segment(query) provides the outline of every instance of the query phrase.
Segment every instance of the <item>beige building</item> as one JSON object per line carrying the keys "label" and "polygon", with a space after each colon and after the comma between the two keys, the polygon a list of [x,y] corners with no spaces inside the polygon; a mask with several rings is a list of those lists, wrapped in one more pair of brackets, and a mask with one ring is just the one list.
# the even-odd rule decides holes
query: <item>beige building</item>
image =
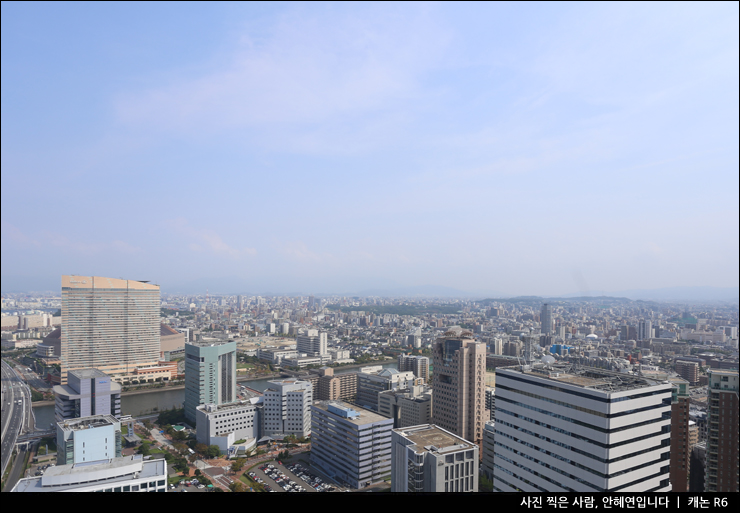
{"label": "beige building", "polygon": [[67,384],[67,372],[76,369],[95,368],[118,380],[121,376],[132,375],[138,367],[157,367],[160,353],[160,286],[141,281],[85,276],[64,275],[62,280],[61,379],[62,384]]}
{"label": "beige building", "polygon": [[160,324],[160,350],[163,352],[169,351],[184,350],[184,346],[186,341],[185,333],[180,332],[165,324]]}
{"label": "beige building", "polygon": [[318,375],[313,373],[304,379],[312,383],[314,391],[314,400],[354,400],[357,394],[357,390],[358,382],[357,373],[345,373],[334,375],[334,369],[328,367],[323,367],[317,370]]}
{"label": "beige building", "polygon": [[486,347],[484,343],[476,342],[472,332],[453,326],[433,345],[433,377],[434,403],[433,414],[434,424],[480,446],[485,422],[490,418],[490,413],[485,407],[485,389]]}

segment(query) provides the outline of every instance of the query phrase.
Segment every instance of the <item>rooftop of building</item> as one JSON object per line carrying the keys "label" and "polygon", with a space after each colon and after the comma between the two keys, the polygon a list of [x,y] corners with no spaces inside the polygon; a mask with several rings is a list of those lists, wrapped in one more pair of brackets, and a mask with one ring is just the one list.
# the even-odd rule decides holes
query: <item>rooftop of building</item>
{"label": "rooftop of building", "polygon": [[286,379],[272,380],[268,381],[268,383],[279,385],[285,385],[298,384],[309,383],[310,385],[310,382],[296,378],[284,378]]}
{"label": "rooftop of building", "polygon": [[143,479],[166,476],[166,460],[162,459],[144,460],[141,455],[133,455],[105,460],[50,467],[43,476],[20,480],[13,491],[18,492],[57,492],[71,490],[79,487],[105,483],[113,486],[117,483],[124,483],[134,478]]}
{"label": "rooftop of building", "polygon": [[160,336],[180,335],[180,332],[165,324],[160,324]]}
{"label": "rooftop of building", "polygon": [[56,328],[43,338],[45,339],[43,340],[52,339],[61,339],[61,328]]}
{"label": "rooftop of building", "polygon": [[414,386],[401,389],[395,389],[380,391],[378,395],[389,396],[403,397],[406,399],[417,402],[424,402],[429,401],[434,389],[427,385],[414,385]]}
{"label": "rooftop of building", "polygon": [[117,278],[111,278],[91,276],[62,275],[62,289],[113,289],[128,290],[132,289],[139,290],[150,290],[159,291],[160,285],[152,284],[144,280],[128,280]]}
{"label": "rooftop of building", "polygon": [[433,424],[422,425],[395,429],[392,431],[399,434],[410,440],[414,445],[414,449],[417,453],[428,452],[443,454],[476,447],[474,444],[443,429]]}
{"label": "rooftop of building", "polygon": [[459,326],[452,326],[447,328],[447,330],[442,336],[442,338],[457,338],[474,339],[475,337],[474,333],[470,330],[464,329]]}
{"label": "rooftop of building", "polygon": [[261,401],[261,397],[251,397],[250,399],[218,405],[209,403],[198,406],[196,409],[201,410],[207,413],[217,413],[236,410],[250,407]]}
{"label": "rooftop of building", "polygon": [[721,369],[709,368],[711,369],[707,369],[707,372],[713,374],[711,375],[730,376],[737,376],[739,373],[738,369]]}
{"label": "rooftop of building", "polygon": [[506,371],[516,372],[541,378],[608,393],[627,391],[659,385],[664,381],[630,374],[615,372],[593,367],[588,367],[567,363],[559,363],[547,364],[540,363],[529,366],[521,366],[517,368],[507,368]]}
{"label": "rooftop of building", "polygon": [[102,377],[109,377],[107,374],[95,368],[88,368],[86,369],[77,369],[69,371],[68,375],[74,375],[81,379],[92,379]]}
{"label": "rooftop of building", "polygon": [[205,347],[211,347],[220,346],[228,344],[236,344],[236,342],[232,340],[225,340],[211,339],[207,341],[200,341],[188,342],[185,344],[186,346]]}
{"label": "rooftop of building", "polygon": [[120,423],[116,418],[111,415],[95,415],[93,416],[76,418],[74,419],[69,419],[58,423],[59,427],[66,431],[76,431],[100,427],[110,426],[120,424]]}
{"label": "rooftop of building", "polygon": [[357,416],[342,417],[343,420],[356,425],[362,425],[384,421],[389,421],[392,425],[392,419],[367,409],[351,404],[346,403],[342,401],[332,400],[327,401],[314,401],[312,406],[333,415],[340,416],[328,410],[330,405],[336,408],[354,413]]}

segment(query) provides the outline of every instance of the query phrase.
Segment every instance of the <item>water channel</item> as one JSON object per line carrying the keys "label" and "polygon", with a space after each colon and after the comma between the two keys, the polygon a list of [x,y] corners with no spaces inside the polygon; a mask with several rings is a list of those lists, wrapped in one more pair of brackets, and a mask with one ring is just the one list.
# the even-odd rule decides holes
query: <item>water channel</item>
{"label": "water channel", "polygon": [[[160,390],[139,394],[122,396],[121,401],[122,415],[130,415],[137,416],[173,408],[181,408],[184,400],[185,390],[183,388],[174,390]],[[37,428],[41,429],[55,425],[54,416],[54,405],[34,407],[34,412]],[[264,379],[238,382],[240,384],[262,392],[268,387],[268,382],[278,378],[266,378]],[[335,374],[359,371],[359,367],[342,369],[335,369]],[[398,368],[397,360],[381,365],[385,368]]]}

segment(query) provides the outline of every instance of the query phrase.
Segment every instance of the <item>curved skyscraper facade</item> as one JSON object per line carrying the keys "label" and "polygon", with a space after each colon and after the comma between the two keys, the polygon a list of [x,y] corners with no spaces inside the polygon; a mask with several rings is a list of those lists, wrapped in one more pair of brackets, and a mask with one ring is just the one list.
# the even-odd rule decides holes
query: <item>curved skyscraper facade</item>
{"label": "curved skyscraper facade", "polygon": [[160,286],[141,281],[87,276],[64,275],[62,281],[61,382],[66,385],[68,371],[76,369],[95,368],[113,377],[130,374],[138,367],[156,366],[160,356]]}

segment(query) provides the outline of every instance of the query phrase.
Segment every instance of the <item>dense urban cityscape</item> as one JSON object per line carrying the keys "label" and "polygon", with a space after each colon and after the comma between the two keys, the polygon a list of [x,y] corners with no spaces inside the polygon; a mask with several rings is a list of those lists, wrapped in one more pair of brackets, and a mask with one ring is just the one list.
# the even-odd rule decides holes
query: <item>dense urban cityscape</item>
{"label": "dense urban cityscape", "polygon": [[[160,295],[160,285],[132,280],[64,275],[60,295],[3,294],[3,472],[14,443],[18,449],[3,483],[13,491],[180,490],[192,486],[203,491],[322,491],[375,489],[396,492],[737,492],[738,481],[738,302],[664,303],[613,297],[538,298],[522,297],[492,299],[210,295]],[[178,408],[154,407],[152,412],[125,411],[121,397],[178,389]],[[30,405],[54,405],[54,422],[44,426],[35,422]]]}
{"label": "dense urban cityscape", "polygon": [[739,427],[740,229],[740,2],[0,2],[1,157],[0,190],[0,338],[2,353],[2,492],[178,492],[169,500],[220,493],[299,493],[313,501],[343,493],[496,494],[505,509],[643,508],[736,510],[740,491]]}

